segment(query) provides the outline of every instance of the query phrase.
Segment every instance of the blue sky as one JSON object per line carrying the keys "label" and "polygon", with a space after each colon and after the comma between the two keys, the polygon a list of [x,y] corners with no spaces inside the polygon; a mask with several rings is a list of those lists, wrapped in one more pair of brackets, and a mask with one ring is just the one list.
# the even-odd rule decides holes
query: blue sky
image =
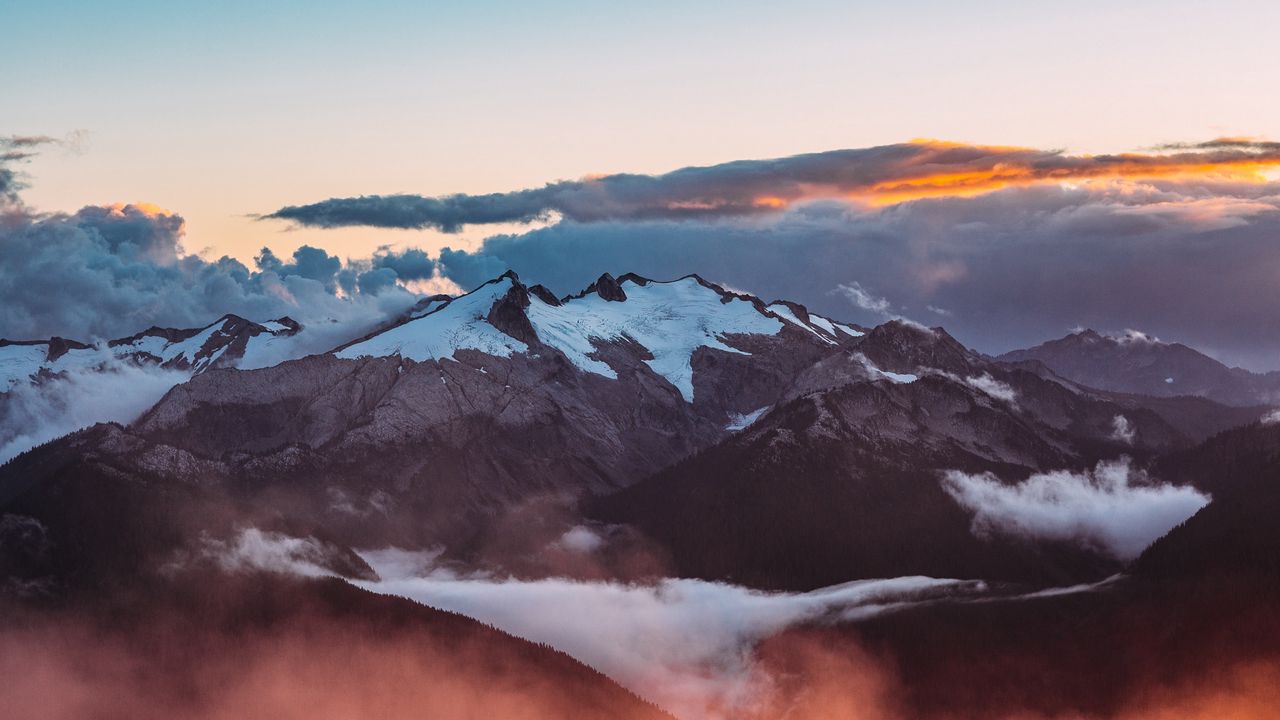
{"label": "blue sky", "polygon": [[60,134],[88,130],[82,155],[50,153],[32,166],[31,202],[52,210],[116,200],[154,202],[184,212],[190,245],[247,257],[266,241],[284,250],[308,241],[364,253],[380,244],[439,244],[431,233],[292,232],[248,222],[244,215],[325,197],[370,193],[496,192],[595,173],[664,171],[683,166],[896,142],[920,137],[1101,152],[1224,135],[1258,135],[1280,126],[1280,99],[1268,91],[1275,57],[1256,31],[1280,21],[1275,4],[1233,2],[1042,3],[514,3],[4,2],[0,67],[0,88],[7,132]]}

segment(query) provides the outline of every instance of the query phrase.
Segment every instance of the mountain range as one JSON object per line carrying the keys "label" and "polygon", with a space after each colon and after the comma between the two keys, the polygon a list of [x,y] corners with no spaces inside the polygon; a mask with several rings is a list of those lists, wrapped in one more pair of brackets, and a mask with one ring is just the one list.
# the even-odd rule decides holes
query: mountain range
{"label": "mountain range", "polygon": [[[10,602],[27,614],[35,606],[90,608],[100,618],[137,603],[166,617],[197,604],[233,626],[244,612],[277,629],[302,616],[340,634],[347,617],[389,614],[480,648],[475,661],[557,669],[539,683],[576,687],[601,716],[657,717],[659,711],[564,657],[455,618],[369,596],[342,582],[260,576],[257,584],[218,580],[229,572],[211,549],[233,547],[247,530],[304,540],[315,572],[359,582],[378,578],[363,552],[375,547],[432,552],[456,569],[531,580],[560,574],[633,583],[670,575],[776,591],[804,592],[855,580],[908,576],[976,579],[1029,594],[1129,577],[1125,591],[1045,601],[1053,613],[1101,635],[1131,606],[1170,618],[1188,608],[1182,589],[1225,572],[1216,557],[1233,557],[1232,581],[1268,588],[1280,537],[1261,508],[1280,500],[1273,377],[1228,368],[1186,346],[1086,332],[994,358],[967,348],[945,331],[898,319],[867,328],[728,289],[694,275],[667,282],[605,274],[581,293],[561,298],[508,272],[464,295],[428,297],[394,323],[325,352],[274,363],[304,329],[288,318],[258,324],[232,315],[193,331],[153,329],[99,346],[66,340],[0,342],[0,380],[8,388],[117,363],[182,371],[188,377],[129,424],[99,423],[26,452],[0,467],[0,573]],[[1022,651],[978,609],[930,606],[872,622],[854,633],[936,681],[936,691],[911,690],[907,701],[930,714],[949,701],[958,717],[981,717],[986,707],[960,690],[979,670],[952,668],[923,642],[925,626],[953,639],[947,653],[968,652],[989,641],[1012,656]],[[1134,552],[1124,522],[1096,518],[1088,502],[1099,496],[1116,502],[1157,503],[1168,522],[1148,528]],[[564,537],[591,537],[591,568],[564,565]],[[1074,693],[1055,689],[1037,711],[1077,711]],[[1052,633],[1044,617],[1011,613],[1030,638]],[[210,643],[206,631],[184,626],[189,636]],[[203,600],[196,588],[221,587]],[[1177,669],[1194,672],[1190,654]]]}
{"label": "mountain range", "polygon": [[143,366],[152,366],[195,374],[217,368],[240,367],[260,367],[271,363],[302,328],[297,322],[287,317],[260,324],[229,314],[203,328],[183,329],[152,327],[131,336],[94,344],[56,337],[45,340],[16,341],[0,338],[0,392],[8,392],[19,384],[56,376],[63,373],[100,369],[118,361]]}
{"label": "mountain range", "polygon": [[1038,361],[1058,375],[1075,383],[1103,390],[1160,397],[1199,396],[1229,405],[1247,406],[1280,403],[1280,372],[1254,373],[1238,367],[1230,367],[1182,343],[1168,343],[1135,330],[1109,336],[1085,329],[1028,349],[1012,351],[998,357],[1005,362]]}

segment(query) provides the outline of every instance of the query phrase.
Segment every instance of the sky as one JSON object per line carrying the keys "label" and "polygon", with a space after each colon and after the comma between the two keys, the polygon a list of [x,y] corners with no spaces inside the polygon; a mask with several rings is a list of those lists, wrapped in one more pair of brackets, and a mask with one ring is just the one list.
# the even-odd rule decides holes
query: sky
{"label": "sky", "polygon": [[[706,217],[615,216],[579,219],[554,202],[511,221],[457,224],[321,222],[279,211],[359,196],[486,196],[622,174],[660,177],[682,168],[891,146],[926,137],[981,148],[1026,148],[1078,158],[1117,153],[1164,153],[1163,146],[1229,137],[1280,138],[1280,97],[1273,93],[1275,54],[1256,30],[1280,22],[1280,5],[1261,2],[1026,3],[1022,2],[564,3],[0,2],[0,136],[49,136],[34,156],[13,162],[27,216],[122,203],[162,208],[180,220],[175,255],[214,264],[227,255],[255,275],[262,247],[286,261],[303,245],[371,271],[376,253],[464,251],[435,281],[399,275],[409,289],[465,287],[504,265],[567,293],[604,271],[677,276],[693,271],[768,297],[789,297],[863,323],[878,317],[834,290],[854,283],[898,314],[945,325],[964,341],[995,352],[1062,334],[1077,324],[1118,332],[1131,327],[1194,344],[1225,360],[1259,369],[1279,368],[1280,326],[1262,310],[1280,276],[1274,245],[1275,175],[1187,178],[1072,177],[1047,187],[1019,181],[984,187],[980,198],[920,197],[806,188],[769,213]],[[22,311],[0,319],[0,335],[115,332],[115,325],[75,309],[32,307],[37,285],[14,285],[28,296]],[[155,297],[125,313],[131,322],[164,312]],[[1172,297],[1159,278],[1183,291],[1205,285],[1202,297]],[[668,201],[695,205],[705,198],[694,192]],[[196,303],[174,322],[206,311]],[[1021,283],[995,282],[1021,272]]]}

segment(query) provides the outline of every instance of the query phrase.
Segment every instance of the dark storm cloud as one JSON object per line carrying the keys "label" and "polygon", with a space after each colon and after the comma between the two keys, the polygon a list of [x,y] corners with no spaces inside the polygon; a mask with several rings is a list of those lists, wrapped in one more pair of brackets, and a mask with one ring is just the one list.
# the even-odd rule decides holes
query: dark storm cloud
{"label": "dark storm cloud", "polygon": [[563,294],[579,290],[605,270],[667,279],[693,272],[766,297],[794,299],[831,316],[866,323],[881,323],[884,318],[831,291],[855,281],[870,296],[888,299],[887,313],[928,319],[930,306],[948,309],[944,325],[966,343],[991,352],[1037,343],[1080,324],[1106,330],[1137,328],[1195,345],[1230,361],[1258,368],[1275,368],[1280,350],[1280,222],[1280,188],[1273,184],[1167,182],[1071,188],[1050,185],[1012,188],[972,198],[934,198],[875,209],[861,209],[841,203],[814,203],[768,219],[683,222],[664,220],[592,223],[564,222],[522,234],[492,236],[474,253],[453,252],[441,261],[445,274],[467,287],[508,267]]}
{"label": "dark storm cloud", "polygon": [[183,219],[179,216],[157,208],[135,205],[116,205],[112,206],[91,206],[83,208],[68,220],[90,235],[112,255],[130,258],[145,257],[163,265],[178,261],[178,239],[183,231]]}
{"label": "dark storm cloud", "polygon": [[[501,274],[508,269],[508,261],[497,255],[486,252],[470,253],[463,251],[456,251],[446,246],[441,251],[439,257],[442,273],[462,287],[469,290]],[[578,263],[564,263],[568,266],[574,266]]]}
{"label": "dark storm cloud", "polygon": [[1199,144],[1164,148],[1175,152],[1083,156],[1036,149],[981,146],[925,141],[858,149],[848,149],[765,160],[745,160],[704,167],[687,167],[660,176],[617,174],[489,195],[452,195],[433,198],[414,195],[369,196],[330,199],[307,205],[285,207],[264,217],[317,227],[369,226],[395,228],[430,228],[453,233],[470,224],[528,222],[550,217],[554,213],[574,222],[742,217],[775,213],[798,202],[827,198],[859,198],[878,203],[941,195],[970,193],[1041,182],[1109,178],[1156,177],[1226,171],[1247,172],[1262,165],[1280,163],[1280,144],[1226,138]]}
{"label": "dark storm cloud", "polygon": [[385,268],[394,272],[394,277],[403,280],[425,280],[431,278],[435,272],[436,264],[425,251],[415,248],[411,248],[397,253],[385,247],[375,254],[372,260],[372,267],[377,268]]}
{"label": "dark storm cloud", "polygon": [[260,270],[274,273],[280,276],[290,276],[294,275],[320,282],[328,292],[333,292],[337,285],[338,274],[343,268],[343,263],[338,257],[329,255],[322,249],[304,245],[297,249],[292,256],[294,262],[286,263],[281,260],[268,248],[263,247],[255,261]]}

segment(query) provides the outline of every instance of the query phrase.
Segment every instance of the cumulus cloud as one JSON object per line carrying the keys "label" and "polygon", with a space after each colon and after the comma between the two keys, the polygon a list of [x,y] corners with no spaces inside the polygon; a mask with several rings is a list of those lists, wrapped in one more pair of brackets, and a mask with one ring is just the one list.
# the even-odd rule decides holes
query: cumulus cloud
{"label": "cumulus cloud", "polygon": [[1077,473],[1065,470],[1034,474],[1022,483],[1006,484],[990,473],[972,474],[951,470],[943,474],[943,487],[950,496],[973,514],[973,531],[977,534],[1001,533],[1036,539],[1076,542],[1123,560],[1132,560],[1162,535],[1206,506],[1211,499],[1193,488],[1155,483],[1125,460],[1100,463],[1094,470]]}
{"label": "cumulus cloud", "polygon": [[0,463],[24,451],[53,439],[98,422],[130,423],[159,400],[172,387],[188,378],[186,372],[139,366],[119,361],[103,350],[101,370],[86,368],[75,369],[37,384],[19,383],[8,394],[0,394]]}
{"label": "cumulus cloud", "polygon": [[181,328],[202,327],[229,312],[258,321],[289,315],[309,328],[345,328],[336,334],[348,340],[410,307],[417,297],[397,283],[399,266],[413,279],[421,274],[420,251],[380,254],[372,260],[345,262],[315,247],[302,246],[286,262],[264,248],[253,271],[231,257],[209,260],[184,252],[181,242],[185,224],[178,214],[144,204],[86,207],[73,214],[38,215],[22,210],[0,226],[0,305],[6,308],[0,323],[0,337],[34,339],[62,336],[86,341],[126,336],[153,325]]}
{"label": "cumulus cloud", "polygon": [[661,175],[612,174],[502,193],[435,197],[404,195],[334,198],[307,205],[284,207],[264,217],[318,227],[369,226],[397,228],[431,228],[455,233],[468,224],[531,222],[557,214],[574,221],[745,217],[772,213],[800,202],[818,199],[859,197],[874,202],[891,202],[938,195],[968,194],[1018,185],[1110,178],[1158,178],[1215,171],[1253,178],[1258,169],[1280,164],[1280,152],[1273,143],[1243,142],[1165,148],[1163,152],[1089,156],[1027,148],[980,146],[926,140],[867,148],[838,150],[773,159],[738,161],[704,167],[687,167]]}
{"label": "cumulus cloud", "polygon": [[46,145],[76,146],[81,137],[74,135],[64,140],[41,136],[0,137],[0,303],[0,338],[37,339],[59,336],[85,341],[127,336],[154,325],[177,328],[202,327],[230,312],[259,322],[287,315],[316,330],[307,342],[350,340],[409,308],[417,298],[405,285],[431,279],[438,271],[434,261],[418,248],[396,251],[384,247],[368,259],[343,260],[319,248],[304,245],[283,259],[266,247],[256,256],[254,269],[228,256],[210,261],[183,248],[184,219],[177,213],[145,203],[87,206],[73,213],[41,213],[23,203],[20,192],[25,186],[12,167]]}

